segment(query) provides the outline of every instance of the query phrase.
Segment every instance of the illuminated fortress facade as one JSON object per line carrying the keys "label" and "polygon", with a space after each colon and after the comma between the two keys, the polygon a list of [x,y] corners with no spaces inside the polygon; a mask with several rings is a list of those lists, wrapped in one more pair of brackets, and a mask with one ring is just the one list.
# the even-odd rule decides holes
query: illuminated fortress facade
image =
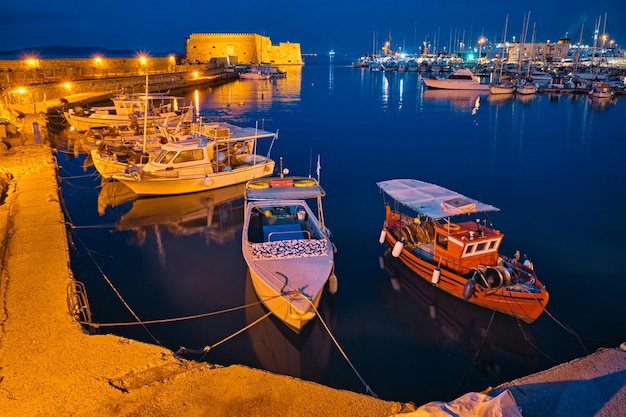
{"label": "illuminated fortress facade", "polygon": [[290,64],[299,65],[303,64],[299,43],[282,42],[273,46],[270,38],[256,34],[238,34],[208,33],[206,34],[192,34],[186,39],[185,54],[188,62],[205,62],[226,60],[230,65],[247,64],[271,63],[277,65],[285,65]]}

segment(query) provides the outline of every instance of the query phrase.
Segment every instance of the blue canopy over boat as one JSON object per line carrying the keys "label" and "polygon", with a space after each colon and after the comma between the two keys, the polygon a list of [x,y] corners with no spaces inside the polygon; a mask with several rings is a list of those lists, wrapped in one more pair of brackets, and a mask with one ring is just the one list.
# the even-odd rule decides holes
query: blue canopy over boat
{"label": "blue canopy over boat", "polygon": [[500,211],[495,207],[467,197],[461,194],[437,185],[413,179],[393,179],[376,183],[382,191],[399,203],[419,213],[427,216],[433,219],[439,219],[457,215],[477,212]]}

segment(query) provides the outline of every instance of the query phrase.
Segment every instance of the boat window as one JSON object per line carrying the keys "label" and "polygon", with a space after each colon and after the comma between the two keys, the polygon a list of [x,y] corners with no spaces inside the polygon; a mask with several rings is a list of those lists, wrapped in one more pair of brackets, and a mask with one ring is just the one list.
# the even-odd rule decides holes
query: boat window
{"label": "boat window", "polygon": [[176,151],[163,151],[155,158],[155,162],[158,163],[166,164],[176,155]]}
{"label": "boat window", "polygon": [[494,240],[489,243],[489,250],[491,250],[495,248],[497,242],[498,241]]}
{"label": "boat window", "polygon": [[436,240],[437,245],[445,250],[449,249],[448,248],[448,239],[446,235],[445,234],[437,233]]}
{"label": "boat window", "polygon": [[476,251],[479,252],[485,251],[486,245],[487,247],[487,242],[481,242],[483,243],[479,243],[476,248]]}
{"label": "boat window", "polygon": [[475,246],[473,245],[469,245],[466,247],[465,254],[471,254],[473,251]]}
{"label": "boat window", "polygon": [[200,149],[195,149],[193,150],[189,150],[181,151],[179,155],[175,158],[174,162],[177,163],[191,162],[194,161],[201,160],[203,159],[202,150]]}

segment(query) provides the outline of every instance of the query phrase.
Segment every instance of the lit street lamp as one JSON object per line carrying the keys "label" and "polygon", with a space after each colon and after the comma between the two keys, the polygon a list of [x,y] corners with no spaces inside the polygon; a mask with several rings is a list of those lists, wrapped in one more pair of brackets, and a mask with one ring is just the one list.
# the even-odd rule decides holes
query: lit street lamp
{"label": "lit street lamp", "polygon": [[478,41],[479,47],[479,51],[478,58],[479,62],[481,61],[482,57],[482,47],[485,42],[486,42],[486,38],[485,38],[481,36]]}

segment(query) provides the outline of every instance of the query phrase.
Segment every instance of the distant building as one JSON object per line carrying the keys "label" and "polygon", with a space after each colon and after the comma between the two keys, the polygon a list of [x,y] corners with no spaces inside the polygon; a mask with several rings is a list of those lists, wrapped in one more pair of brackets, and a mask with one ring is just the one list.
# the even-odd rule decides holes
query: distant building
{"label": "distant building", "polygon": [[270,38],[256,34],[238,34],[209,33],[205,34],[192,34],[186,39],[185,56],[188,63],[216,62],[224,62],[228,65],[270,63],[278,65],[294,64],[303,65],[301,51],[299,43],[282,42],[277,45],[272,45]]}
{"label": "distant building", "polygon": [[556,43],[547,42],[543,43],[510,43],[506,45],[507,49],[506,55],[509,62],[518,62],[520,59],[524,61],[530,60],[535,61],[551,62],[558,61],[567,58],[570,46],[570,43],[560,40]]}

